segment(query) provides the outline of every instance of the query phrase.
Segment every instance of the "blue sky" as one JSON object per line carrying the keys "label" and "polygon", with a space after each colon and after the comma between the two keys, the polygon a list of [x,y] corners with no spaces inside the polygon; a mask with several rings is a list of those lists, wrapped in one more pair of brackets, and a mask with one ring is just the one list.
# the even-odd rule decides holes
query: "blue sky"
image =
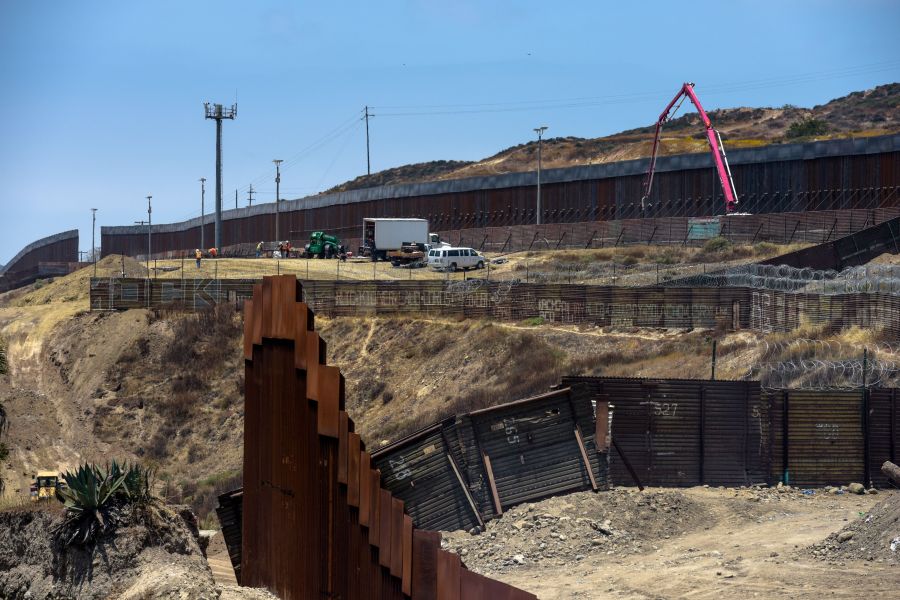
{"label": "blue sky", "polygon": [[408,163],[440,159],[478,159],[532,138],[534,126],[549,125],[547,136],[595,137],[651,123],[684,80],[693,81],[706,108],[794,104],[808,107],[848,93],[900,79],[900,2],[889,0],[613,2],[452,1],[316,2],[27,1],[0,0],[0,262],[6,262],[28,242],[63,230],[80,228],[82,250],[90,248],[91,207],[97,207],[99,225],[124,225],[146,217],[146,194],[154,195],[153,222],[171,222],[199,215],[200,177],[207,177],[207,211],[213,203],[215,125],[203,118],[203,102],[238,103],[238,119],[224,123],[224,206],[233,207],[236,188],[243,207],[251,181],[258,192],[253,202],[274,200],[274,158],[284,159],[281,196],[291,198],[314,193],[366,172],[362,107],[368,104],[376,116],[370,120],[372,171]]}

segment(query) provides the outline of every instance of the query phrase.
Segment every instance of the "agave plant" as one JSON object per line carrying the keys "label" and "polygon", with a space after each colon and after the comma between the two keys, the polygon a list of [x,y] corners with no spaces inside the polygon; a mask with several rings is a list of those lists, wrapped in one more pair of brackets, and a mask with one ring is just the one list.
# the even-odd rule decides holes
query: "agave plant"
{"label": "agave plant", "polygon": [[103,468],[94,464],[82,464],[73,472],[66,472],[63,476],[66,486],[58,490],[58,497],[65,507],[66,517],[61,526],[66,532],[66,544],[85,544],[95,539],[96,535],[106,530],[116,516],[117,509],[126,503],[147,501],[150,497],[150,470],[114,460]]}
{"label": "agave plant", "polygon": [[153,473],[152,469],[133,464],[125,468],[125,486],[126,492],[132,503],[144,503],[150,500],[152,495],[152,485]]}

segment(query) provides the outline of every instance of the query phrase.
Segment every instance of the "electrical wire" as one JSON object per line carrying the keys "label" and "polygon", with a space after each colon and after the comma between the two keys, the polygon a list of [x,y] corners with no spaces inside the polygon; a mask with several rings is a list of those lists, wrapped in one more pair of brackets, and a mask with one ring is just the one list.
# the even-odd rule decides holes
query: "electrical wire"
{"label": "electrical wire", "polygon": [[[361,119],[357,114],[351,118],[347,119],[324,135],[285,160],[281,165],[280,169],[283,171],[287,170],[317,150],[334,140],[339,138],[350,129],[358,125]],[[273,177],[271,170],[267,170],[242,187],[238,188],[239,192],[244,192],[248,191],[251,185],[255,185],[268,180]]]}

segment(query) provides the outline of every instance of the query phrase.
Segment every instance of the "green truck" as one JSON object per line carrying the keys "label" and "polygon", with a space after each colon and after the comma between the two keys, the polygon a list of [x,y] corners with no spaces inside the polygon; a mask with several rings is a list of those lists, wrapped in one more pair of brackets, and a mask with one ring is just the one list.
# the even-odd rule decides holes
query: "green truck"
{"label": "green truck", "polygon": [[341,246],[341,242],[339,238],[325,233],[321,231],[316,231],[311,234],[309,243],[304,246],[304,256],[314,258],[329,258],[338,257]]}

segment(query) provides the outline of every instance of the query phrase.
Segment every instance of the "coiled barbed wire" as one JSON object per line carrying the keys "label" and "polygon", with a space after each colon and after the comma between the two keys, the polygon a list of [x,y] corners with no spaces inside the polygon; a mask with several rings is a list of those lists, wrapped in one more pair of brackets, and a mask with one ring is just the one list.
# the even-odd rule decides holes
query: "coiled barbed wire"
{"label": "coiled barbed wire", "polygon": [[758,376],[763,388],[782,388],[816,390],[841,390],[858,389],[864,386],[871,387],[890,387],[894,384],[898,371],[896,362],[873,359],[865,361],[858,359],[836,360],[810,359],[803,359],[795,361],[784,361],[758,364]]}
{"label": "coiled barbed wire", "polygon": [[858,344],[844,343],[837,340],[823,340],[800,338],[787,341],[763,341],[764,348],[759,362],[751,371],[751,378],[758,377],[763,387],[814,390],[840,390],[857,389],[864,386],[875,387],[886,387],[897,385],[900,374],[900,343],[879,342]]}
{"label": "coiled barbed wire", "polygon": [[843,343],[838,340],[825,340],[805,338],[793,338],[785,341],[761,340],[764,347],[762,358],[771,357],[780,354],[789,353],[806,356],[812,355],[825,356],[851,356],[862,357],[864,351],[873,358],[880,354],[894,355],[900,361],[900,342]]}
{"label": "coiled barbed wire", "polygon": [[840,271],[793,267],[786,265],[747,264],[731,267],[715,273],[698,274],[662,282],[662,285],[673,287],[743,287],[788,292],[798,292],[830,295],[854,293],[880,293],[900,296],[900,265],[868,265],[848,268]]}

